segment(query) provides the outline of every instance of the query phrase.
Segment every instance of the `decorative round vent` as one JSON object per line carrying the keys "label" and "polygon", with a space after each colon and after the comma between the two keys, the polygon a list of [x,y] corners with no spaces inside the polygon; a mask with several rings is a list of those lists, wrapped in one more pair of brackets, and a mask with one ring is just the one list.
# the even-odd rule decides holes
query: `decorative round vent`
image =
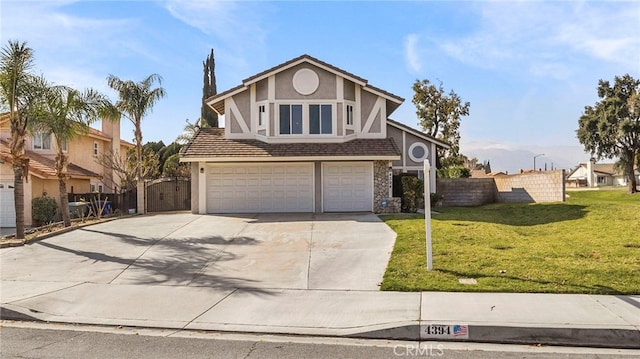
{"label": "decorative round vent", "polygon": [[429,157],[429,150],[427,146],[423,143],[419,142],[416,142],[411,145],[408,150],[408,154],[410,159],[415,162],[422,162]]}
{"label": "decorative round vent", "polygon": [[304,68],[297,71],[294,75],[292,80],[294,89],[301,95],[309,95],[313,93],[318,89],[319,83],[319,77],[312,69]]}

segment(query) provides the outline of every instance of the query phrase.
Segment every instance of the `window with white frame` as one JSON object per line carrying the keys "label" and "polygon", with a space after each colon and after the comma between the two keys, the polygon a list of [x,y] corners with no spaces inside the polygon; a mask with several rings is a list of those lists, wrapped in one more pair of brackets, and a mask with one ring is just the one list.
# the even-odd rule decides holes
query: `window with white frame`
{"label": "window with white frame", "polygon": [[351,126],[354,125],[354,109],[353,105],[346,105],[346,124],[347,126]]}
{"label": "window with white frame", "polygon": [[98,142],[94,141],[93,146],[93,156],[96,156],[97,157],[99,153],[99,146]]}
{"label": "window with white frame", "polygon": [[303,134],[303,106],[300,104],[280,104],[279,107],[279,134],[283,135],[294,134]]}
{"label": "window with white frame", "polygon": [[51,149],[51,133],[36,133],[33,137],[33,148],[36,150],[47,150]]}
{"label": "window with white frame", "polygon": [[309,107],[309,134],[332,134],[332,105],[328,104],[310,104]]}
{"label": "window with white frame", "polygon": [[267,118],[266,109],[266,105],[259,105],[258,108],[258,127],[262,127],[266,126]]}

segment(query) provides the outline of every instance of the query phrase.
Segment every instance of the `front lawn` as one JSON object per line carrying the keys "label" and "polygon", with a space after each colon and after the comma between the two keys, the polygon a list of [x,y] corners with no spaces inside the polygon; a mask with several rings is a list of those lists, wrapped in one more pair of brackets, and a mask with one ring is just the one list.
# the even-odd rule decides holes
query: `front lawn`
{"label": "front lawn", "polygon": [[[569,197],[565,203],[517,204],[494,204],[477,207],[448,207],[434,208],[439,214],[432,215],[433,271],[426,271],[424,215],[404,214],[380,216],[397,234],[396,243],[381,286],[381,290],[413,291],[545,292],[554,293],[640,294],[640,194],[630,195],[623,191],[581,191],[568,193]],[[459,284],[461,278],[475,279],[478,284]]]}

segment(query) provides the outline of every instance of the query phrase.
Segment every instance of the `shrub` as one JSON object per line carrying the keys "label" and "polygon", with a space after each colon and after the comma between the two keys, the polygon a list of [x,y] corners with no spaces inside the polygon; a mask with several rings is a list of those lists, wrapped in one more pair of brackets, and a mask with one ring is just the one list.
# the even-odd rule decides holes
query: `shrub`
{"label": "shrub", "polygon": [[469,169],[462,166],[454,166],[450,167],[442,168],[437,170],[437,176],[440,178],[467,178],[471,177],[471,173]]}
{"label": "shrub", "polygon": [[41,226],[53,222],[58,206],[56,201],[52,197],[43,196],[43,197],[32,198],[32,218],[35,226]]}
{"label": "shrub", "polygon": [[402,203],[401,207],[403,212],[408,212],[415,213],[419,207],[423,206],[424,202],[424,190],[423,181],[416,177],[410,176],[401,176],[402,199]]}
{"label": "shrub", "polygon": [[432,208],[436,206],[439,201],[444,198],[444,196],[440,194],[436,193],[431,193],[430,196],[430,204]]}

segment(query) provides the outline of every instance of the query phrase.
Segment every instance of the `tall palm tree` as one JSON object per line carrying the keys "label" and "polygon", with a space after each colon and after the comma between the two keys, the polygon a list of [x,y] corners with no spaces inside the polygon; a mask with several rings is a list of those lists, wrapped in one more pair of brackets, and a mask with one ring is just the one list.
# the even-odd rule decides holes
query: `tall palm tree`
{"label": "tall palm tree", "polygon": [[70,142],[79,135],[88,133],[90,124],[101,119],[105,121],[111,121],[119,119],[119,113],[109,101],[106,96],[92,89],[87,89],[82,92],[67,86],[58,86],[46,85],[44,94],[38,107],[37,115],[33,119],[31,126],[35,131],[53,134],[56,142],[57,152],[55,160],[55,168],[59,186],[60,204],[63,222],[65,227],[70,226],[70,217],[66,184],[67,176],[68,156],[64,144]]}
{"label": "tall palm tree", "polygon": [[27,134],[29,115],[33,101],[37,98],[37,94],[33,87],[34,76],[31,72],[34,60],[33,51],[25,42],[21,43],[9,40],[7,44],[0,52],[0,102],[5,109],[9,111],[11,127],[10,152],[12,159],[12,167],[14,174],[14,190],[16,221],[16,239],[24,239],[24,177],[28,169],[28,159],[25,153],[25,143]]}
{"label": "tall palm tree", "polygon": [[[143,176],[141,164],[143,159],[142,150],[142,139],[141,122],[144,116],[148,115],[152,110],[155,103],[166,95],[165,89],[161,87],[162,81],[162,77],[157,74],[151,74],[143,80],[137,83],[130,80],[123,80],[113,75],[107,76],[108,85],[118,92],[119,98],[115,105],[118,110],[133,123],[136,149],[137,168],[136,169],[136,180],[139,182],[143,180]],[[157,81],[158,87],[152,88]]]}

